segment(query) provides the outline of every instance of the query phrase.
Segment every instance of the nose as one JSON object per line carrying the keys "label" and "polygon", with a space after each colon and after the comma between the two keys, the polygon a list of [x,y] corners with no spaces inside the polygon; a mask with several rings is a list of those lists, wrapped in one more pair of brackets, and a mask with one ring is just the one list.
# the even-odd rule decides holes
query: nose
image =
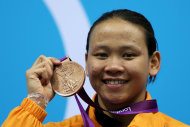
{"label": "nose", "polygon": [[119,74],[125,71],[124,66],[123,66],[121,61],[117,59],[109,59],[111,60],[107,61],[106,65],[104,70],[105,70],[106,73],[111,74]]}

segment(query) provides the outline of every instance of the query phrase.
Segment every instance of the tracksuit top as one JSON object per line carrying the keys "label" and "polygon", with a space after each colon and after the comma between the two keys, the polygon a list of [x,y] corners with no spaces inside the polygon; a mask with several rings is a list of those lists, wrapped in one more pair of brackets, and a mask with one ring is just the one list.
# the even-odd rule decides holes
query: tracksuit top
{"label": "tracksuit top", "polygon": [[[59,122],[50,122],[46,124],[43,125],[42,123],[45,118],[47,114],[46,111],[39,106],[31,100],[27,98],[25,98],[21,104],[21,105],[17,107],[12,110],[7,118],[4,122],[2,126],[3,127],[84,127],[84,125],[83,120],[81,115],[77,115]],[[129,127],[190,127],[190,126],[185,124],[170,117],[160,112],[157,112],[153,113],[140,113],[136,115],[128,126]],[[100,124],[97,120],[95,114],[95,108],[90,106],[89,107],[88,114],[95,126],[96,127],[103,127]],[[151,100],[151,96],[147,91],[146,100]],[[98,95],[93,96],[93,101],[95,101],[95,97]]]}

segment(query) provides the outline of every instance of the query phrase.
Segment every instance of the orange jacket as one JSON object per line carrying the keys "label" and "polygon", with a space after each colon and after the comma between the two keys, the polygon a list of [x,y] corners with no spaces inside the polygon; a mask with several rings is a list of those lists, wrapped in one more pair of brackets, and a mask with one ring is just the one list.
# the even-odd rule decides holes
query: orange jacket
{"label": "orange jacket", "polygon": [[[63,122],[57,122],[55,123],[51,122],[44,125],[42,123],[45,118],[47,114],[42,108],[29,99],[25,98],[22,103],[21,106],[17,107],[11,111],[8,117],[3,124],[2,127],[82,127],[84,126],[83,122],[82,117],[81,115],[77,115],[70,118],[62,121]],[[184,124],[160,112],[156,112],[158,113],[141,113],[136,115],[128,127],[190,127],[190,126]],[[90,106],[89,111],[89,116],[93,122],[95,126],[96,127],[101,127],[101,126],[96,120],[95,113],[94,115],[95,110],[94,108]],[[150,100],[151,98],[148,92],[147,91],[147,96],[146,100]]]}

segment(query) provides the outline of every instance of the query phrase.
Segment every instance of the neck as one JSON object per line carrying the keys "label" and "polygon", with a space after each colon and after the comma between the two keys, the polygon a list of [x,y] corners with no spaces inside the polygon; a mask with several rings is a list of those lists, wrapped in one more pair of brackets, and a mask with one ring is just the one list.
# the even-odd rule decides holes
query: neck
{"label": "neck", "polygon": [[[138,96],[131,99],[123,103],[119,104],[115,104],[108,102],[107,101],[103,99],[98,95],[98,102],[100,106],[104,109],[108,110],[109,111],[114,111],[122,109],[130,105],[138,102],[143,101],[146,99],[146,92],[142,92],[142,93],[138,95]],[[123,115],[114,114],[104,111],[104,115],[105,113],[106,115],[119,121],[122,123],[122,126],[126,126],[130,124],[133,119],[136,115],[137,114]]]}

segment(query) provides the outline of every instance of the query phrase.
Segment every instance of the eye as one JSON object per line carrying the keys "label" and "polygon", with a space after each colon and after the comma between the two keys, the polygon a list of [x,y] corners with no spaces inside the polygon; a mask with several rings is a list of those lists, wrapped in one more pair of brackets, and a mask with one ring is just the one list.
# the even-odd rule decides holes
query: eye
{"label": "eye", "polygon": [[108,57],[108,54],[104,53],[96,53],[95,56],[101,59],[104,59]]}
{"label": "eye", "polygon": [[123,56],[123,58],[129,59],[133,59],[136,55],[137,54],[131,53],[124,53]]}

